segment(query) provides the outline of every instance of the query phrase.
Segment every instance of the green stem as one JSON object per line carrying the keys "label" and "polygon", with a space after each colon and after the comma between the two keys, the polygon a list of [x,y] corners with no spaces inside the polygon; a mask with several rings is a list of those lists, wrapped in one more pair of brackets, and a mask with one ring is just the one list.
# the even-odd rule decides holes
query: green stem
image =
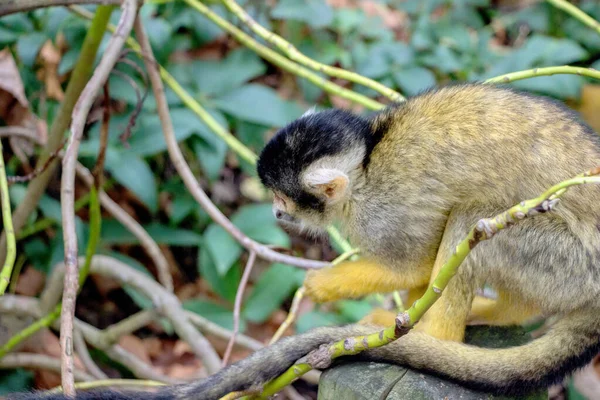
{"label": "green stem", "polygon": [[247,13],[233,0],[222,0],[226,7],[243,22],[255,33],[267,42],[273,44],[291,60],[317,71],[322,72],[330,76],[335,77],[359,84],[374,90],[385,96],[393,101],[402,101],[406,99],[399,93],[378,82],[353,72],[340,68],[330,66],[316,61],[300,52],[297,48],[277,34],[268,30],[262,26]]}
{"label": "green stem", "polygon": [[54,321],[60,316],[61,312],[61,302],[55,306],[53,311],[41,319],[35,322],[17,333],[10,338],[0,349],[0,358],[4,357],[7,353],[24,340],[31,336],[43,328],[51,326]]}
{"label": "green stem", "polygon": [[332,94],[348,99],[369,109],[376,110],[383,109],[385,105],[353,91],[342,87],[324,78],[297,64],[276,52],[261,44],[245,33],[215,13],[204,4],[197,0],[182,0],[209,19],[217,25],[235,37],[238,41],[258,54],[262,57],[283,69],[296,75],[305,78],[317,86]]}
{"label": "green stem", "polygon": [[8,185],[4,160],[2,143],[0,139],[0,190],[1,200],[2,218],[5,232],[7,239],[7,253],[2,270],[0,273],[0,296],[3,295],[10,282],[16,256],[16,240],[13,225]]}
{"label": "green stem", "polygon": [[548,76],[558,74],[572,74],[594,78],[600,80],[600,71],[590,68],[567,66],[554,66],[550,67],[537,68],[514,72],[491,78],[485,81],[485,83],[507,83],[540,76]]}
{"label": "green stem", "polygon": [[580,21],[600,34],[600,23],[585,13],[577,7],[570,3],[565,0],[545,0],[551,4],[555,7],[564,11]]}

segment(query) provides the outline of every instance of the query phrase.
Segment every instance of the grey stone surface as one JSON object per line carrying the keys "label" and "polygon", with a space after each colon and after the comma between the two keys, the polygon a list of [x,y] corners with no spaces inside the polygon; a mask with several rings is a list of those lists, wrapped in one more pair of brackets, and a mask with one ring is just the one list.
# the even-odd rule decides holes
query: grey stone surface
{"label": "grey stone surface", "polygon": [[[319,385],[318,400],[365,400],[369,399],[392,400],[487,400],[513,399],[508,397],[498,397],[464,388],[458,385],[424,373],[394,365],[384,363],[353,361],[341,362],[323,372]],[[529,335],[523,329],[517,328],[489,327],[468,327],[465,342],[479,346],[493,348],[498,348],[523,344],[530,340]],[[547,399],[547,393],[543,391],[527,396],[527,400],[538,400]]]}

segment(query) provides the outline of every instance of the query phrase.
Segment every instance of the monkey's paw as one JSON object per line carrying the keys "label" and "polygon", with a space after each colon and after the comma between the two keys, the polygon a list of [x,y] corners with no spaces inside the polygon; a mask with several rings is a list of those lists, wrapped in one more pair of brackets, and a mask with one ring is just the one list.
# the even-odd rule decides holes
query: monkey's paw
{"label": "monkey's paw", "polygon": [[324,303],[340,299],[336,290],[337,286],[328,269],[323,269],[321,270],[311,270],[307,272],[304,284],[306,296],[316,303]]}

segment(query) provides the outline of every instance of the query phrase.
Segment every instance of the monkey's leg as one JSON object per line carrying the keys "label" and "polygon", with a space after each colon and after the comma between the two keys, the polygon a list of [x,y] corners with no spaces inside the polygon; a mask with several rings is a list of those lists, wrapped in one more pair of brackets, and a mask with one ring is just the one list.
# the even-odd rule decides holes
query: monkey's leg
{"label": "monkey's leg", "polygon": [[343,262],[333,267],[308,272],[304,284],[307,296],[314,301],[319,303],[351,298],[356,298],[375,293],[388,292],[400,289],[409,289],[425,285],[430,277],[428,268],[420,268],[414,271],[400,272],[392,268],[387,267],[367,258]]}
{"label": "monkey's leg", "polygon": [[[383,326],[390,326],[395,324],[397,313],[393,311],[389,311],[381,308],[376,308],[370,313],[359,321],[360,324],[369,324]],[[406,304],[405,302],[405,307],[408,308],[417,300],[424,294],[428,286],[427,285],[423,285],[418,287],[409,289]]]}
{"label": "monkey's leg", "polygon": [[505,291],[499,290],[497,300],[488,299],[479,297],[474,300],[468,322],[472,324],[501,325],[519,325],[540,314],[540,310],[536,307],[513,293],[512,295]]}
{"label": "monkey's leg", "polygon": [[[415,326],[416,330],[422,331],[441,340],[462,341],[464,337],[465,327],[475,292],[476,283],[471,277],[469,266],[464,263],[459,267],[455,276],[451,279],[442,295]],[[466,234],[470,227],[469,222],[474,219],[473,212],[467,204],[453,210],[449,216],[439,249],[436,258],[430,280],[430,284],[435,280],[441,268],[448,259],[456,245]]]}

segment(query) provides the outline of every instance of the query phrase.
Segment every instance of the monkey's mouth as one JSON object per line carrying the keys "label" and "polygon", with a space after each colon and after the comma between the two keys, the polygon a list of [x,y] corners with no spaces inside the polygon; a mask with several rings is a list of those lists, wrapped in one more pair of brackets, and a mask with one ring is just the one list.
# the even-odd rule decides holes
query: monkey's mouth
{"label": "monkey's mouth", "polygon": [[296,225],[300,224],[300,220],[297,218],[285,212],[278,210],[275,214],[277,220],[285,225]]}

